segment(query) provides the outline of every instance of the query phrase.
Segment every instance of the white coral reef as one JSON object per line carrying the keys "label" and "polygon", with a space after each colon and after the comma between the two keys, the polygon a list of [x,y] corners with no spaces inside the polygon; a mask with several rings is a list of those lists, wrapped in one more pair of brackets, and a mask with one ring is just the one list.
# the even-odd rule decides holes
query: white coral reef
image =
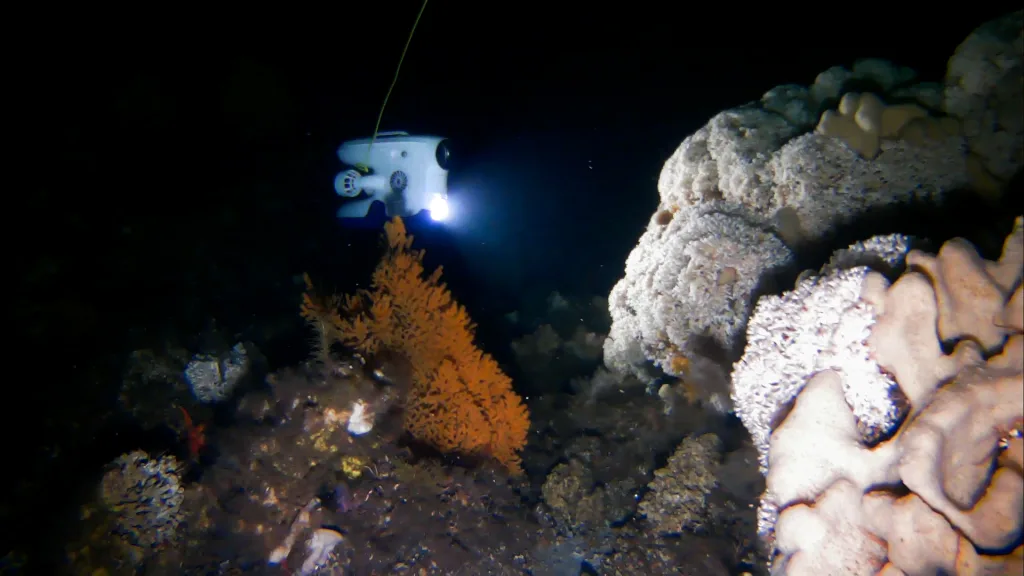
{"label": "white coral reef", "polygon": [[[753,103],[720,113],[684,141],[664,165],[658,184],[660,202],[608,300],[613,323],[604,347],[606,367],[652,382],[662,371],[699,388],[691,368],[722,353],[737,353],[746,334],[745,355],[734,365],[730,394],[735,410],[752,436],[767,483],[758,514],[759,532],[771,553],[772,574],[857,575],[1024,574],[1024,293],[1024,219],[1018,219],[998,262],[986,261],[962,238],[945,243],[935,256],[911,249],[913,239],[898,235],[873,238],[839,253],[817,274],[804,273],[791,293],[766,297],[778,272],[792,273],[796,255],[885,210],[907,204],[941,206],[955,191],[973,190],[982,202],[1000,197],[1024,164],[1024,11],[1017,11],[979,27],[955,50],[942,83],[918,81],[913,71],[881,60],[866,60],[822,72],[811,86],[778,86]],[[904,269],[894,284],[884,275]]]}
{"label": "white coral reef", "polygon": [[1020,574],[1024,569],[1024,437],[1024,312],[1021,280],[1024,273],[1024,218],[1018,218],[997,262],[985,261],[967,241],[954,238],[933,255],[914,250],[907,255],[908,270],[892,285],[880,274],[861,267],[806,281],[789,294],[762,299],[749,323],[749,347],[733,372],[734,401],[738,413],[759,447],[768,478],[759,518],[761,533],[774,548],[773,574]]}
{"label": "white coral reef", "polygon": [[[945,83],[921,82],[912,70],[877,59],[860,60],[850,69],[835,67],[821,73],[811,86],[784,85],[771,89],[758,101],[719,113],[683,142],[663,166],[658,185],[660,205],[627,261],[625,275],[612,290],[608,304],[614,322],[603,347],[608,368],[650,380],[649,361],[671,375],[687,378],[683,370],[709,340],[729,351],[737,351],[754,299],[774,270],[791,265],[794,252],[825,238],[839,227],[885,208],[913,202],[941,204],[951,192],[969,187],[993,196],[1024,163],[1024,104],[1021,81],[1024,12],[1017,12],[986,24],[970,35],[949,60]],[[852,85],[874,86],[874,93],[843,93]]]}

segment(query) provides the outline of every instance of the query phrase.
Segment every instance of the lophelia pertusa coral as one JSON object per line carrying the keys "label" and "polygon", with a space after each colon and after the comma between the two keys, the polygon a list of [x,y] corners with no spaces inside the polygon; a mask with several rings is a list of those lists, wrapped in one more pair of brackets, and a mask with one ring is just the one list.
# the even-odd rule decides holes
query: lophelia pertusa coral
{"label": "lophelia pertusa coral", "polygon": [[386,253],[374,272],[371,288],[343,298],[337,310],[329,303],[321,303],[309,292],[304,297],[302,313],[324,337],[325,350],[333,340],[371,356],[381,353],[400,354],[407,358],[412,368],[412,384],[405,403],[405,428],[412,436],[441,450],[491,456],[516,474],[520,469],[519,452],[525,444],[529,425],[528,411],[493,358],[474,345],[474,326],[465,308],[456,302],[440,279],[441,268],[426,276],[422,261],[424,252],[411,249],[413,238],[407,234],[403,221],[397,217],[385,225]]}

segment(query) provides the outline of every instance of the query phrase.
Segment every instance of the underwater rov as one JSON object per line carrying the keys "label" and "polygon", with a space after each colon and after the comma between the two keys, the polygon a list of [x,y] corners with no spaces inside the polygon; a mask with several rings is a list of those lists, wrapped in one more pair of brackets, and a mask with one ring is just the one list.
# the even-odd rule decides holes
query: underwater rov
{"label": "underwater rov", "polygon": [[405,132],[379,132],[376,137],[344,142],[338,149],[337,154],[342,163],[350,167],[336,175],[334,186],[338,195],[349,199],[337,211],[338,218],[361,218],[367,215],[373,202],[383,201],[388,216],[411,216],[428,209],[432,218],[439,221],[448,217],[447,181],[450,150],[446,139],[437,136],[411,135]]}

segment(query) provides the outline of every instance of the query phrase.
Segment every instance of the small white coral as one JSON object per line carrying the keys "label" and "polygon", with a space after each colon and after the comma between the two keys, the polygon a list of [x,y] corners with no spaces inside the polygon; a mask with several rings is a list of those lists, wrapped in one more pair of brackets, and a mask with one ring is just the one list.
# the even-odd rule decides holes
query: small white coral
{"label": "small white coral", "polygon": [[863,266],[875,267],[880,263],[895,269],[901,268],[911,247],[911,238],[901,234],[887,234],[889,235],[873,236],[867,240],[854,243],[846,249],[835,252],[827,264],[822,268],[822,274],[827,274],[837,270]]}
{"label": "small white coral", "polygon": [[299,574],[302,576],[309,576],[327,564],[330,560],[334,549],[341,543],[343,539],[341,534],[334,530],[325,528],[321,528],[314,531],[312,535],[307,542],[307,556],[300,568]]}
{"label": "small white coral", "polygon": [[895,384],[872,360],[866,342],[876,317],[874,307],[861,297],[868,287],[886,283],[883,277],[861,267],[802,282],[793,292],[761,298],[748,325],[747,347],[743,357],[734,367],[732,378],[732,398],[737,414],[750,432],[759,451],[763,472],[768,468],[768,446],[773,422],[802,389],[807,377],[821,370],[831,369],[841,373],[845,394],[862,429],[876,436],[887,433],[900,416],[899,406],[889,394]]}
{"label": "small white coral", "polygon": [[347,427],[348,432],[353,435],[362,435],[367,433],[372,430],[375,422],[375,414],[368,406],[366,402],[359,400],[351,404],[351,414],[348,420]]}

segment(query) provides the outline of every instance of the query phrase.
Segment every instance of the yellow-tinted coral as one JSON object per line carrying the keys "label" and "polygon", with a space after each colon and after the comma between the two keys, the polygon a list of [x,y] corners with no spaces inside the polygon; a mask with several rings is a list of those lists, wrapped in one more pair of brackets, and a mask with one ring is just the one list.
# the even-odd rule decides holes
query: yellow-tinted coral
{"label": "yellow-tinted coral", "polygon": [[374,272],[371,288],[344,298],[340,303],[340,311],[333,310],[330,302],[322,303],[310,292],[304,296],[302,314],[314,327],[345,345],[369,355],[385,352],[400,353],[408,358],[413,368],[413,383],[406,401],[405,428],[412,436],[441,450],[492,456],[513,472],[519,472],[519,452],[525,444],[529,423],[528,411],[493,358],[479,350],[474,343],[474,326],[465,309],[456,302],[440,279],[441,268],[426,276],[422,262],[424,252],[411,249],[413,238],[408,235],[401,219],[397,217],[385,225],[386,253]]}

